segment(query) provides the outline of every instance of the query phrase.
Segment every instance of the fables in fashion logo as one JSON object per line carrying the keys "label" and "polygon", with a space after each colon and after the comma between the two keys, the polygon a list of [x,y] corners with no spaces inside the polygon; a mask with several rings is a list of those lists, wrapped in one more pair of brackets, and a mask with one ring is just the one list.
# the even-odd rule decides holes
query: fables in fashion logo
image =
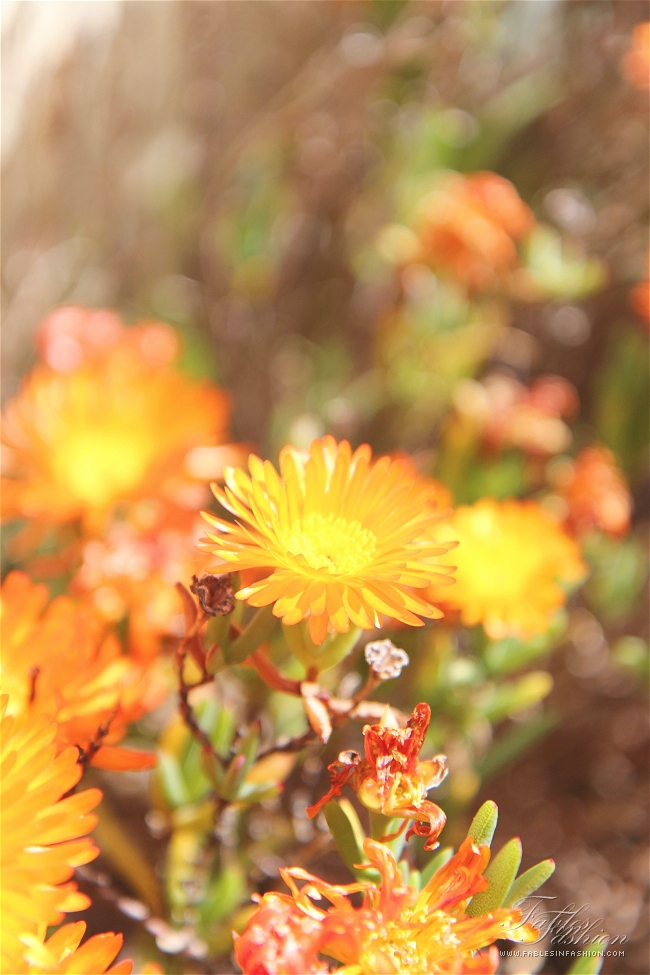
{"label": "fables in fashion logo", "polygon": [[602,949],[597,950],[600,955],[624,957],[625,953],[623,947],[628,939],[626,935],[609,936],[603,927],[604,919],[601,917],[594,919],[589,915],[590,905],[586,904],[579,906],[573,903],[561,909],[550,909],[549,902],[557,900],[554,896],[537,895],[530,898],[523,912],[522,921],[533,925],[540,931],[536,945],[548,938],[549,948],[503,949],[500,954],[504,957],[523,957],[527,958],[552,957],[580,957],[590,945],[590,953],[593,953],[593,943],[595,939],[602,939]]}

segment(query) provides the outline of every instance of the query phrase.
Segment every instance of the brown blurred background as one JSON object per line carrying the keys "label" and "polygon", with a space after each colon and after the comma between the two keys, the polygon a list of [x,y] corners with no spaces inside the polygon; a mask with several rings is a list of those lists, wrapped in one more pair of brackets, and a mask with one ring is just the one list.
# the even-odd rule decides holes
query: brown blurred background
{"label": "brown blurred background", "polygon": [[[648,17],[648,4],[634,0],[481,2],[148,2],[5,3],[3,11],[3,398],[12,395],[32,356],[31,336],[42,315],[61,301],[118,308],[128,320],[162,316],[186,335],[188,368],[215,376],[234,397],[233,436],[271,454],[286,439],[321,432],[318,424],[384,449],[431,447],[416,424],[396,427],[382,410],[350,408],[339,387],[361,377],[371,385],[375,324],[391,295],[363,287],[352,272],[350,226],[360,198],[391,159],[382,144],[381,119],[393,112],[402,127],[426,102],[453,104],[470,119],[518,79],[531,79],[522,110],[530,115],[512,138],[481,161],[513,180],[524,200],[610,266],[609,284],[578,307],[588,326],[581,342],[569,341],[539,305],[514,307],[512,326],[531,337],[533,352],[523,372],[557,372],[575,383],[588,413],[594,378],[606,363],[613,334],[630,318],[626,295],[644,275],[648,207],[647,96],[631,87],[619,69],[633,25]],[[554,855],[559,867],[546,892],[563,905],[589,903],[591,918],[605,917],[608,932],[630,937],[624,958],[606,960],[604,972],[643,975],[650,972],[647,950],[647,706],[643,689],[630,677],[610,678],[607,636],[601,629],[581,645],[570,638],[554,659],[553,707],[567,716],[560,729],[483,790],[501,806],[501,835],[521,835],[527,862]],[[647,477],[635,484],[637,518],[642,520],[647,497]],[[537,971],[563,972],[569,964],[555,958]],[[646,615],[641,611],[631,630],[643,633]],[[236,224],[247,206],[254,217]]]}

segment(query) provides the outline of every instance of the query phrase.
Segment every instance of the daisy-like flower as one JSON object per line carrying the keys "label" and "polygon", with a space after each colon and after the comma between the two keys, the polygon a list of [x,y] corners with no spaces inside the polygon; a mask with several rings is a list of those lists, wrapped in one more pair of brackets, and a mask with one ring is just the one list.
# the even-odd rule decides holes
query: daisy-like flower
{"label": "daisy-like flower", "polygon": [[[537,502],[512,500],[500,501],[485,497],[474,505],[458,507],[446,526],[448,536],[460,541],[453,558],[457,564],[456,585],[444,594],[446,607],[458,610],[463,624],[471,627],[480,623],[492,639],[514,636],[526,637],[547,630],[554,613],[567,602],[566,587],[573,586],[585,577],[587,571],[576,543]],[[430,592],[435,601],[443,598],[443,594],[434,586]]]}
{"label": "daisy-like flower", "polygon": [[[487,846],[477,846],[469,837],[451,859],[436,872],[420,893],[406,883],[390,849],[376,841],[366,838],[363,849],[370,864],[380,872],[381,886],[368,882],[334,886],[298,867],[280,871],[292,894],[266,893],[243,934],[235,940],[235,956],[245,975],[311,975],[327,971],[319,954],[333,958],[341,967],[335,970],[346,975],[449,975],[462,972],[466,975],[494,975],[500,962],[497,947],[482,951],[499,938],[524,943],[536,940],[539,932],[529,924],[523,924],[520,910],[499,908],[484,916],[470,917],[465,910],[469,898],[489,886],[483,875],[491,854]],[[362,906],[354,908],[350,896],[361,891],[364,896]],[[321,906],[323,897],[332,904],[328,909]],[[298,957],[302,968],[293,966]],[[299,889],[297,881],[306,882]]]}
{"label": "daisy-like flower", "polygon": [[551,469],[551,479],[565,505],[565,524],[570,531],[578,535],[583,535],[594,530],[601,531],[614,537],[623,537],[629,532],[632,507],[632,500],[624,474],[618,467],[613,454],[603,445],[598,444],[583,449],[573,461],[563,460]]}
{"label": "daisy-like flower", "polygon": [[353,751],[342,752],[337,761],[329,766],[331,785],[329,792],[317,803],[307,809],[308,816],[313,817],[335,796],[340,795],[345,784],[350,784],[363,804],[368,808],[389,817],[404,818],[404,828],[409,820],[413,822],[407,835],[415,834],[426,838],[425,849],[433,849],[446,820],[444,812],[426,798],[428,790],[440,784],[447,772],[445,755],[438,755],[428,761],[420,761],[419,756],[430,721],[431,711],[426,702],[417,705],[405,729],[400,730],[380,725],[367,725],[363,728],[364,742],[364,757]]}
{"label": "daisy-like flower", "polygon": [[0,664],[0,685],[10,696],[9,711],[14,714],[47,714],[57,722],[56,742],[60,749],[74,744],[87,753],[93,766],[113,769],[146,768],[155,763],[154,755],[114,747],[124,737],[128,725],[158,704],[164,692],[162,679],[124,654],[115,635],[106,631],[106,625],[95,609],[75,604],[68,596],[57,597],[45,609],[49,594],[47,586],[33,583],[25,573],[15,570],[8,575],[2,587],[0,613],[3,652]]}
{"label": "daisy-like flower", "polygon": [[[8,403],[3,421],[2,442],[6,449],[8,477],[2,481],[4,518],[34,519],[47,526],[81,519],[86,530],[98,530],[117,504],[151,496],[183,503],[189,492],[200,487],[183,465],[193,450],[223,443],[229,412],[228,398],[221,390],[190,380],[174,367],[179,347],[172,328],[157,322],[126,328],[111,313],[61,308],[42,328],[40,343],[44,358],[25,379],[16,397]],[[99,315],[98,342],[90,340]]]}
{"label": "daisy-like flower", "polygon": [[15,717],[7,714],[7,696],[0,697],[0,834],[2,838],[0,882],[0,970],[7,975],[20,975],[29,971],[25,958],[26,944],[33,936],[43,940],[47,927],[61,922],[64,912],[84,910],[91,903],[70,881],[74,868],[93,860],[99,852],[87,835],[95,827],[96,817],[90,812],[101,800],[100,790],[90,789],[62,798],[78,783],[82,773],[76,748],[70,747],[57,754],[56,725],[45,715]]}
{"label": "daisy-like flower", "polygon": [[27,947],[24,959],[29,963],[25,971],[30,975],[130,975],[133,968],[132,962],[127,960],[111,965],[123,945],[123,935],[110,932],[101,933],[90,938],[82,945],[80,944],[86,929],[86,922],[80,921],[62,926],[44,942],[35,936],[23,936],[22,940]]}
{"label": "daisy-like flower", "polygon": [[415,476],[401,460],[384,457],[372,463],[370,446],[364,444],[353,452],[347,440],[338,443],[330,436],[312,442],[308,455],[287,446],[280,452],[280,477],[271,463],[253,455],[249,457],[250,476],[240,469],[226,469],[226,488],[212,487],[219,502],[236,517],[235,525],[207,513],[203,516],[219,534],[209,534],[203,545],[232,570],[261,570],[265,577],[236,593],[257,608],[273,604],[273,613],[289,626],[308,618],[310,636],[315,645],[322,645],[330,625],[338,632],[348,632],[350,622],[365,629],[381,626],[384,617],[415,626],[424,625],[421,618],[438,619],[443,613],[422,597],[422,591],[435,581],[439,586],[452,582],[450,566],[442,567],[437,559],[452,546],[436,540],[436,528],[440,518],[434,498],[436,488]]}

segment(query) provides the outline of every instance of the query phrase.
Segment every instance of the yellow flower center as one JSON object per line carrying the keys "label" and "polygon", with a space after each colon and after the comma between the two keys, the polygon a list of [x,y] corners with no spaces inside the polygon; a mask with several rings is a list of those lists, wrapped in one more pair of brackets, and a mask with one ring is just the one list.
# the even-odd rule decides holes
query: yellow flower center
{"label": "yellow flower center", "polygon": [[414,975],[428,971],[427,959],[414,937],[415,933],[413,929],[398,922],[388,922],[378,930],[370,933],[366,938],[360,962],[362,971],[376,975],[391,975],[391,973],[410,973]]}
{"label": "yellow flower center", "polygon": [[77,498],[88,504],[100,506],[110,503],[113,499],[124,495],[138,485],[144,476],[150,461],[148,451],[143,447],[139,428],[135,433],[121,427],[82,429],[68,436],[58,449],[54,459],[54,466],[57,479]]}
{"label": "yellow flower center", "polygon": [[290,532],[286,541],[286,548],[289,553],[302,556],[312,569],[325,569],[334,575],[349,576],[354,575],[366,567],[375,555],[377,548],[376,536],[357,521],[338,517],[333,514],[308,513]]}

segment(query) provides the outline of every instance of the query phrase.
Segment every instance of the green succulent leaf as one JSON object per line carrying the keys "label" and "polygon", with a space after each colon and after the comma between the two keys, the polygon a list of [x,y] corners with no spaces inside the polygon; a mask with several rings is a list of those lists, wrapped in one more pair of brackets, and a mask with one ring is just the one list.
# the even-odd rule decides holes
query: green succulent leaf
{"label": "green succulent leaf", "polygon": [[161,781],[165,797],[173,809],[191,802],[191,796],[184,778],[180,764],[176,756],[167,751],[161,749],[158,753],[158,762],[157,771]]}
{"label": "green succulent leaf", "polygon": [[520,838],[514,838],[505,844],[488,867],[484,876],[489,882],[489,888],[475,895],[468,904],[467,912],[470,916],[477,917],[488,913],[502,906],[504,900],[514,881],[521,862],[522,850]]}
{"label": "green succulent leaf", "polygon": [[514,881],[503,902],[503,907],[517,907],[547,881],[555,870],[555,862],[551,859],[547,859],[535,865],[523,873]]}
{"label": "green succulent leaf", "polygon": [[598,975],[602,968],[604,957],[604,952],[608,942],[606,938],[595,938],[568,971],[567,975]]}
{"label": "green succulent leaf", "polygon": [[225,647],[223,651],[226,662],[231,665],[240,664],[256,650],[263,643],[269,638],[277,622],[272,612],[273,606],[266,606],[259,609],[241,633],[229,646]]}
{"label": "green succulent leaf", "polygon": [[[355,810],[349,801],[344,799],[340,801],[332,800],[324,807],[324,814],[335,844],[343,860],[349,868],[357,877],[368,879],[371,871],[358,869],[357,865],[364,862],[366,858],[363,849],[364,832]],[[372,871],[373,878],[377,872]]]}
{"label": "green succulent leaf", "polygon": [[480,808],[476,814],[471,824],[467,835],[472,838],[477,845],[490,845],[495,831],[498,819],[498,806],[491,800],[487,800]]}

